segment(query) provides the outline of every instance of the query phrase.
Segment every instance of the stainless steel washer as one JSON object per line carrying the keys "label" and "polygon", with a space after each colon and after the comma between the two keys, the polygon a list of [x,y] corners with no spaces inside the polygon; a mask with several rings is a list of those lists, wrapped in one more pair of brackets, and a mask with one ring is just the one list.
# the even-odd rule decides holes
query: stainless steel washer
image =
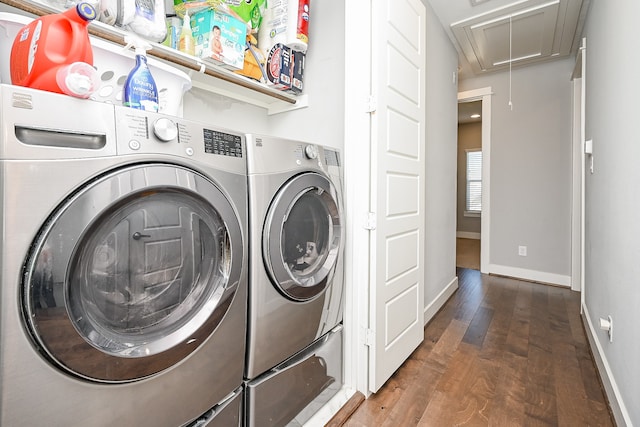
{"label": "stainless steel washer", "polygon": [[18,87],[0,85],[0,205],[1,209],[0,386],[0,425],[63,426],[184,426],[203,416],[225,413],[224,425],[241,424],[247,286],[247,226],[245,139],[243,135],[175,118]]}
{"label": "stainless steel washer", "polygon": [[249,195],[249,216],[251,243],[248,339],[246,376],[248,380],[246,400],[248,426],[271,426],[301,423],[314,413],[305,409],[327,400],[339,390],[342,384],[343,260],[344,230],[341,158],[337,150],[326,147],[278,138],[247,135],[247,150]]}

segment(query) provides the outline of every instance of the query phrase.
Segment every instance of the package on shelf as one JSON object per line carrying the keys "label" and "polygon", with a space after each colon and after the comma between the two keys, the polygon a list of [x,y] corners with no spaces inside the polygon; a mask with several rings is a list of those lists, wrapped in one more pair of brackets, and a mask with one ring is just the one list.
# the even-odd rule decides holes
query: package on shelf
{"label": "package on shelf", "polygon": [[268,55],[266,70],[268,85],[278,89],[296,94],[300,94],[303,89],[303,80],[305,60],[305,53],[297,51],[283,44],[279,43],[272,47]]}
{"label": "package on shelf", "polygon": [[137,0],[133,1],[113,0],[34,0],[38,3],[53,7],[55,9],[60,11],[71,8],[82,2],[91,4],[98,12],[97,20],[106,24],[131,31],[150,41],[161,42],[165,39],[167,33],[165,25],[165,0]]}
{"label": "package on shelf", "polygon": [[164,0],[139,0],[133,1],[111,0],[101,0],[99,20],[107,24],[127,29],[150,41],[161,42],[167,37],[167,31],[165,21],[165,4]]}
{"label": "package on shelf", "polygon": [[309,41],[308,35],[309,25],[309,0],[269,0],[266,7],[261,25],[258,32],[258,46],[266,52],[270,52],[273,46],[277,44],[283,44],[297,51],[306,53]]}
{"label": "package on shelf", "polygon": [[261,82],[266,83],[267,79],[265,70],[266,62],[266,55],[257,46],[257,41],[253,35],[247,37],[247,45],[244,56],[243,68],[234,72]]}
{"label": "package on shelf", "polygon": [[263,17],[267,4],[267,0],[254,0],[250,1],[242,0],[222,0],[231,11],[248,24],[251,32],[256,34],[262,22]]}
{"label": "package on shelf", "polygon": [[[257,34],[263,18],[263,14],[267,4],[266,0],[174,0],[173,10],[179,18],[189,14],[189,24],[192,30],[196,47],[193,52],[186,51],[180,48],[179,43],[169,39],[172,33],[176,33],[179,40],[182,23],[177,17],[167,17],[168,36],[165,45],[202,58],[206,58],[212,50],[211,33],[207,34],[206,28],[212,23],[206,24],[206,18],[199,17],[203,22],[203,30],[194,21],[199,18],[191,19],[206,9],[214,9],[223,14],[229,15],[246,24],[247,28],[246,42],[244,46],[243,62],[240,67],[240,56],[235,57],[239,60],[231,66],[213,58],[208,58],[213,63],[232,70],[237,74],[245,76],[263,83],[267,81],[265,72],[266,60],[266,52],[257,46]],[[198,27],[196,31],[193,31],[192,22],[194,26]]]}
{"label": "package on shelf", "polygon": [[195,13],[191,18],[191,26],[195,44],[195,56],[229,69],[235,70],[243,68],[247,31],[246,23],[229,14],[210,8]]}
{"label": "package on shelf", "polygon": [[291,87],[289,91],[295,94],[299,94],[302,93],[304,87],[303,82],[304,71],[305,65],[305,60],[306,54],[303,52],[292,50],[293,54],[293,68],[292,83]]}
{"label": "package on shelf", "polygon": [[174,0],[173,10],[181,19],[187,12],[190,16],[199,11],[211,8],[218,8],[223,4],[223,0]]}

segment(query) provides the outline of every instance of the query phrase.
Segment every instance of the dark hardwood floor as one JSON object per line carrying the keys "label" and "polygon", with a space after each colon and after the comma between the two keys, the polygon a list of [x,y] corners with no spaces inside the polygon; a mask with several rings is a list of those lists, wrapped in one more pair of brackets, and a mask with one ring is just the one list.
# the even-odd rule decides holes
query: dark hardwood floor
{"label": "dark hardwood floor", "polygon": [[459,289],[425,328],[425,340],[379,391],[361,404],[343,425],[352,427],[362,426],[609,426],[613,424],[590,352],[579,314],[580,294],[566,289],[506,278],[484,275],[475,270],[458,269]]}

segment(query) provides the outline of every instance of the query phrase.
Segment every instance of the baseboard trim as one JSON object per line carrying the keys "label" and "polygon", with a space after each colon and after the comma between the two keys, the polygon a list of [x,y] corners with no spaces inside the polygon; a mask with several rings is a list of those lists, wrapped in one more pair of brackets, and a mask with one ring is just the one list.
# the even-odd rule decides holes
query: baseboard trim
{"label": "baseboard trim", "polygon": [[442,307],[458,288],[458,278],[456,275],[451,281],[440,293],[424,310],[424,326],[428,323]]}
{"label": "baseboard trim", "polygon": [[588,340],[598,371],[612,414],[618,427],[630,427],[633,425],[629,414],[627,410],[614,377],[613,376],[608,362],[594,328],[587,307],[583,303],[582,308],[582,321]]}
{"label": "baseboard trim", "polygon": [[[353,396],[359,393],[347,386],[343,386],[342,389],[321,408],[304,424],[304,427],[319,427],[326,426],[328,422],[332,419],[347,405]],[[361,398],[356,397],[356,401]],[[361,402],[356,405],[356,407],[360,404]],[[349,410],[349,406],[348,408],[345,410]]]}
{"label": "baseboard trim", "polygon": [[489,274],[495,274],[542,283],[556,285],[566,287],[571,287],[571,277],[569,276],[538,271],[500,265],[490,264],[489,267]]}
{"label": "baseboard trim", "polygon": [[340,410],[337,414],[336,414],[326,423],[324,427],[339,427],[344,425],[355,412],[358,408],[366,399],[364,395],[360,392],[355,392],[351,397]]}
{"label": "baseboard trim", "polygon": [[481,233],[472,232],[458,231],[456,233],[456,237],[459,238],[464,238],[469,239],[480,240],[481,238]]}

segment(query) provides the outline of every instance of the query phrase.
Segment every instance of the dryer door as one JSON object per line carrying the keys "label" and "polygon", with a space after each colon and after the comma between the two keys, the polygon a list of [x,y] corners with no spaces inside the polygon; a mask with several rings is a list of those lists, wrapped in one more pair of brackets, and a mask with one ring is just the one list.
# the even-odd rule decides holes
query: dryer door
{"label": "dryer door", "polygon": [[148,164],[114,170],[80,189],[58,208],[43,227],[25,267],[22,296],[26,322],[37,346],[53,363],[78,376],[102,382],[126,382],[149,376],[176,364],[198,348],[210,335],[223,318],[237,290],[243,267],[244,243],[237,212],[217,186],[201,175],[185,168],[162,164]]}
{"label": "dryer door", "polygon": [[335,187],[326,177],[317,173],[304,173],[293,178],[280,188],[269,209],[263,233],[263,257],[271,279],[278,289],[287,297],[296,301],[306,301],[314,298],[323,292],[334,273],[340,250],[342,235],[342,227],[340,207]]}

